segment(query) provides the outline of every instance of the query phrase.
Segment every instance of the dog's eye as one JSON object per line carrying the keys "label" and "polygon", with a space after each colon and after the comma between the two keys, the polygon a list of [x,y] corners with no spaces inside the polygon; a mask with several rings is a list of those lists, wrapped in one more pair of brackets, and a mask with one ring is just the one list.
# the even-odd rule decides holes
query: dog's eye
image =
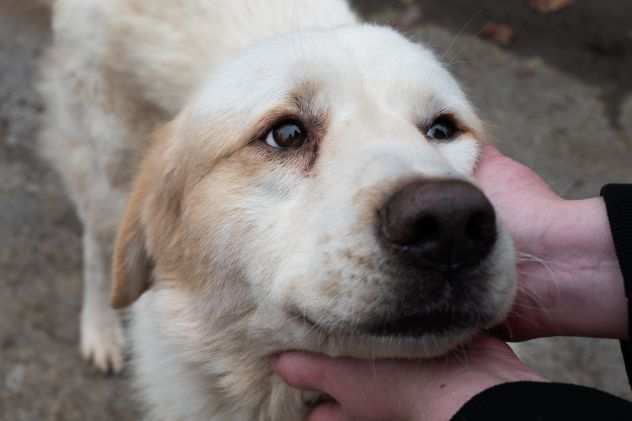
{"label": "dog's eye", "polygon": [[442,141],[450,140],[456,137],[459,132],[460,131],[454,118],[448,115],[442,115],[437,117],[428,128],[426,132],[426,137],[431,140]]}
{"label": "dog's eye", "polygon": [[297,148],[303,145],[307,139],[307,132],[299,122],[291,120],[285,121],[278,124],[267,134],[265,141],[271,147],[283,149],[288,148]]}

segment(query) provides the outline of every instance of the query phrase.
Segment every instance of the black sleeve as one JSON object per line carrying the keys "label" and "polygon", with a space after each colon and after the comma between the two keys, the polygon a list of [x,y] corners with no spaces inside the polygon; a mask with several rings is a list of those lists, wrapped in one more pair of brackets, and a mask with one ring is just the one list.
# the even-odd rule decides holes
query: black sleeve
{"label": "black sleeve", "polygon": [[580,386],[550,383],[521,382],[503,384],[489,389],[476,396],[463,406],[459,412],[453,417],[451,421],[493,421],[497,420],[508,421],[558,421],[562,420],[589,421],[632,420],[632,403],[600,391]]}
{"label": "black sleeve", "polygon": [[[611,184],[605,186],[601,192],[606,205],[614,243],[624,280],[626,295],[628,298],[628,326],[629,332],[632,332],[632,225],[632,185],[628,184]],[[632,343],[629,341],[621,341],[621,347],[624,359],[629,382],[632,386]],[[628,334],[629,338],[632,339],[632,334]]]}

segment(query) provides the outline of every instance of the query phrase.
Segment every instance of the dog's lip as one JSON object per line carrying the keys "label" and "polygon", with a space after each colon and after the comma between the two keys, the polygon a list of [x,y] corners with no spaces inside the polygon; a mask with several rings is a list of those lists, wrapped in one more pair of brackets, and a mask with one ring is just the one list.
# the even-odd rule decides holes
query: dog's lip
{"label": "dog's lip", "polygon": [[359,331],[366,332],[371,336],[380,337],[393,337],[420,338],[426,335],[437,335],[454,333],[456,331],[466,330],[478,327],[486,322],[490,318],[484,315],[453,311],[432,311],[428,312],[397,316],[392,318],[367,323],[359,327]]}
{"label": "dog's lip", "polygon": [[474,329],[480,326],[481,330],[485,327],[487,318],[480,315],[469,315],[458,313],[436,312],[401,317],[390,321],[352,326],[339,325],[335,328],[329,328],[316,322],[303,312],[296,309],[289,311],[291,317],[309,327],[310,330],[330,335],[341,334],[367,338],[384,339],[390,338],[420,340],[429,335],[451,334],[456,332]]}

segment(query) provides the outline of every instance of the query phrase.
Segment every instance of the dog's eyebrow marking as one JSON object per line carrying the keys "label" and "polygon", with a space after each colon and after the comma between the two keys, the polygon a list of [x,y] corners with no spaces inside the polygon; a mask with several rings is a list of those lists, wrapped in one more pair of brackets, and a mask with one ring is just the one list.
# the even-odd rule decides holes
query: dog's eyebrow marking
{"label": "dog's eyebrow marking", "polygon": [[291,93],[290,91],[289,97],[291,104],[296,107],[299,112],[307,114],[313,111],[313,103],[317,94],[317,87],[315,82],[305,81],[297,86]]}
{"label": "dog's eyebrow marking", "polygon": [[296,109],[306,127],[310,136],[310,141],[303,153],[305,161],[304,170],[307,175],[311,175],[313,169],[318,159],[321,143],[325,136],[329,120],[329,111],[316,103],[316,99],[318,92],[317,82],[307,81],[300,84],[289,96],[291,103]]}
{"label": "dog's eyebrow marking", "polygon": [[316,82],[302,82],[289,96],[289,101],[301,116],[309,120],[305,123],[314,124],[318,124],[318,126],[325,127],[329,113],[327,109],[324,109],[316,103],[318,91],[318,87]]}

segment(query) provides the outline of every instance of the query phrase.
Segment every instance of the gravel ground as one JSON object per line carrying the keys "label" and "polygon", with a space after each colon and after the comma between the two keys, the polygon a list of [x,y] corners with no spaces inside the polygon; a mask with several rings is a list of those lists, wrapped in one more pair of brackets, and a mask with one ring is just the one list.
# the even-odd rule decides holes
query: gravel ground
{"label": "gravel ground", "polygon": [[[594,196],[602,184],[611,181],[632,182],[632,94],[632,3],[622,0],[578,1],[569,9],[550,15],[537,14],[526,6],[527,1],[511,2],[484,0],[354,1],[369,20],[395,23],[415,38],[432,45],[464,83],[470,95],[491,127],[503,150],[539,171],[562,195],[574,198]],[[125,378],[105,378],[83,364],[77,354],[77,317],[80,310],[81,271],[80,224],[55,175],[36,155],[34,148],[41,103],[32,86],[36,60],[50,39],[46,10],[24,6],[25,1],[0,0],[0,421],[138,419],[138,413]],[[556,339],[527,344],[529,362],[553,379],[591,385],[630,398],[616,342],[572,339]],[[504,48],[477,37],[486,22],[509,24],[513,29],[516,41]]]}

